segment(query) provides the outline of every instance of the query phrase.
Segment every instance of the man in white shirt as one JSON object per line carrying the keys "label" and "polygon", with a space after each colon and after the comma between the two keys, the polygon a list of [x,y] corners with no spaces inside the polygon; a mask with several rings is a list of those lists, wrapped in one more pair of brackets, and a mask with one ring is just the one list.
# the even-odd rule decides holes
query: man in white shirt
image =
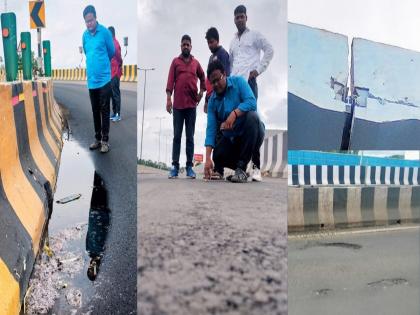
{"label": "man in white shirt", "polygon": [[[256,99],[258,98],[258,88],[256,79],[260,74],[266,70],[273,56],[273,50],[272,46],[260,32],[252,30],[246,27],[247,18],[246,11],[246,7],[243,5],[238,5],[234,11],[234,21],[238,31],[231,42],[229,51],[230,57],[231,75],[238,75],[244,77],[248,82],[253,92]],[[253,173],[252,178],[256,181],[261,181],[260,162],[260,152],[254,152],[252,157],[253,167]],[[263,52],[263,56],[261,60],[261,50]]]}

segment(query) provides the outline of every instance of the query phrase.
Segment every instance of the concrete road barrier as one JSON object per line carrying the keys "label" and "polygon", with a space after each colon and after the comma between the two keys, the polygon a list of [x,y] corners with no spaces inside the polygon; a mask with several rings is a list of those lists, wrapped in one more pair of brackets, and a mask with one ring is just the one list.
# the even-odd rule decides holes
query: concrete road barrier
{"label": "concrete road barrier", "polygon": [[307,151],[288,151],[289,164],[289,169],[288,186],[299,186],[310,185],[314,186],[337,185],[420,185],[420,162],[415,160],[409,160],[390,158],[371,157],[355,155],[335,153]]}
{"label": "concrete road barrier", "polygon": [[[288,114],[289,148],[295,150],[415,150],[419,148],[420,138],[411,136],[420,134],[420,94],[418,88],[420,77],[420,53],[399,47],[383,44],[360,38],[353,38],[350,50],[347,36],[299,24],[288,23]],[[351,61],[349,70],[349,56]]]}
{"label": "concrete road barrier", "polygon": [[415,160],[409,160],[394,158],[373,157],[348,154],[308,151],[288,151],[289,170],[288,183],[289,187],[288,222],[290,231],[312,229],[330,229],[344,227],[398,224],[408,222],[420,222],[420,162]]}
{"label": "concrete road barrier", "polygon": [[266,137],[260,150],[261,171],[264,175],[268,176],[275,177],[287,178],[287,131],[273,130],[266,130]]}
{"label": "concrete road barrier", "polygon": [[351,108],[346,102],[348,89],[347,85],[349,74],[348,58],[349,48],[347,36],[294,23],[288,23],[288,115],[289,149],[298,150],[340,150],[345,132],[345,126],[350,114]]}
{"label": "concrete road barrier", "polygon": [[[265,138],[263,143],[260,149],[260,168],[262,175],[268,177],[287,178],[288,171],[287,164],[287,130],[273,130],[267,129],[265,134]],[[234,170],[229,169],[225,167],[225,176],[234,175]],[[250,175],[252,172],[252,162],[250,162],[247,167],[247,171]]]}
{"label": "concrete road barrier", "polygon": [[420,133],[420,93],[418,88],[420,80],[420,53],[399,47],[375,42],[359,38],[354,38],[352,44],[352,64],[351,71],[353,90],[355,97],[354,118],[349,148],[357,150],[418,150],[420,146],[420,137],[412,137]]}
{"label": "concrete road barrier", "polygon": [[[69,69],[52,69],[52,79],[58,81],[62,80],[67,81],[86,81],[86,69],[82,68],[73,68]],[[123,65],[123,73],[120,79],[121,82],[137,82],[138,77],[137,76],[137,65]]]}
{"label": "concrete road barrier", "polygon": [[342,228],[368,226],[381,226],[406,223],[420,223],[420,186],[375,186],[371,187],[363,186],[358,187],[289,187],[288,192],[288,228],[290,232],[309,230],[316,230]]}
{"label": "concrete road barrier", "polygon": [[386,166],[327,165],[289,165],[289,185],[299,186],[310,185],[420,185],[420,167]]}
{"label": "concrete road barrier", "polygon": [[0,240],[0,314],[18,314],[25,294],[36,256],[38,252],[45,228],[52,210],[53,194],[55,190],[62,145],[61,135],[63,127],[63,122],[60,111],[53,98],[51,78],[42,80],[7,83],[0,83]]}

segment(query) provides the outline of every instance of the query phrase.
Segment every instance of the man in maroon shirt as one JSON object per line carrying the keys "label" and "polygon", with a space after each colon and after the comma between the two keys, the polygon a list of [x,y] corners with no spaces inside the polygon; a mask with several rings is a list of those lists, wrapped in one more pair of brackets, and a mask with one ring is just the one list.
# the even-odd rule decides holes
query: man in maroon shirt
{"label": "man in maroon shirt", "polygon": [[113,26],[108,27],[112,35],[115,48],[115,54],[111,61],[111,78],[112,100],[112,106],[114,115],[109,118],[115,122],[121,120],[120,111],[121,102],[120,91],[120,78],[122,74],[122,65],[121,48],[119,43],[115,36],[115,30]]}
{"label": "man in maroon shirt", "polygon": [[[196,176],[192,168],[193,164],[195,123],[196,119],[196,108],[202,97],[205,90],[205,75],[203,70],[199,63],[190,53],[192,48],[190,35],[184,35],[181,40],[181,55],[173,59],[169,72],[166,90],[167,98],[166,110],[171,114],[173,111],[173,123],[174,133],[172,153],[172,168],[169,174],[168,178],[177,178],[179,170],[179,159],[183,126],[185,120],[186,138],[186,154],[187,158],[186,169],[186,175],[190,178],[195,178]],[[197,79],[200,79],[200,91],[198,94]],[[171,97],[174,91],[174,97],[173,104]]]}

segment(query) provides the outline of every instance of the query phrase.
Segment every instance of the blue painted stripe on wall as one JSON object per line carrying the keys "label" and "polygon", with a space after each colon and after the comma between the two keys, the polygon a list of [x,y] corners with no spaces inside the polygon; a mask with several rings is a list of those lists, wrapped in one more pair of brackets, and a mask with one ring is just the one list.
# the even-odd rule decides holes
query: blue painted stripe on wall
{"label": "blue painted stripe on wall", "polygon": [[332,153],[312,151],[296,150],[288,150],[288,163],[292,165],[337,165],[341,166],[348,165],[382,166],[407,167],[420,167],[420,161],[399,159],[384,158],[363,156],[363,157],[357,155],[338,153]]}

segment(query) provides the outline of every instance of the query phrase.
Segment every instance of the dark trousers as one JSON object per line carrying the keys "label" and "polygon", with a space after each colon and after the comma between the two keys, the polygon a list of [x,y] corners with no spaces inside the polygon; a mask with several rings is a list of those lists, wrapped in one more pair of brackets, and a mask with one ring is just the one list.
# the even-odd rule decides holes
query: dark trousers
{"label": "dark trousers", "polygon": [[114,115],[116,114],[120,114],[121,99],[120,92],[120,79],[118,76],[114,76],[111,80],[112,98],[112,107]]}
{"label": "dark trousers", "polygon": [[101,141],[101,140],[107,142],[109,137],[110,119],[109,121],[110,113],[110,105],[111,89],[111,85],[109,82],[101,88],[93,89],[89,89],[89,94],[91,102],[94,123],[95,135],[96,140]]}
{"label": "dark trousers", "polygon": [[258,99],[258,87],[257,83],[256,78],[251,78],[253,79],[248,80],[248,83],[251,88],[252,91],[254,95],[255,99]]}
{"label": "dark trousers", "polygon": [[196,117],[196,108],[189,108],[187,109],[173,109],[173,122],[174,134],[172,152],[172,165],[179,168],[179,161],[181,144],[181,140],[184,123],[185,121],[186,137],[186,153],[187,161],[186,166],[193,166],[194,142],[195,125]]}
{"label": "dark trousers", "polygon": [[223,136],[219,136],[217,140],[216,145],[213,151],[213,159],[215,166],[215,170],[222,174],[223,174],[223,168],[225,167],[233,169],[240,168],[245,171],[248,163],[253,155],[253,152],[259,151],[264,139],[264,134],[265,132],[263,123],[260,120],[256,112],[252,111],[253,112],[248,112],[241,117],[241,121],[235,122],[234,133],[238,136],[231,137]]}
{"label": "dark trousers", "polygon": [[[250,86],[256,100],[258,99],[258,87],[257,83],[256,78],[251,78],[253,79],[248,80],[249,86]],[[259,147],[254,153],[253,151],[252,160],[253,164],[259,169],[260,169],[260,154]]]}

